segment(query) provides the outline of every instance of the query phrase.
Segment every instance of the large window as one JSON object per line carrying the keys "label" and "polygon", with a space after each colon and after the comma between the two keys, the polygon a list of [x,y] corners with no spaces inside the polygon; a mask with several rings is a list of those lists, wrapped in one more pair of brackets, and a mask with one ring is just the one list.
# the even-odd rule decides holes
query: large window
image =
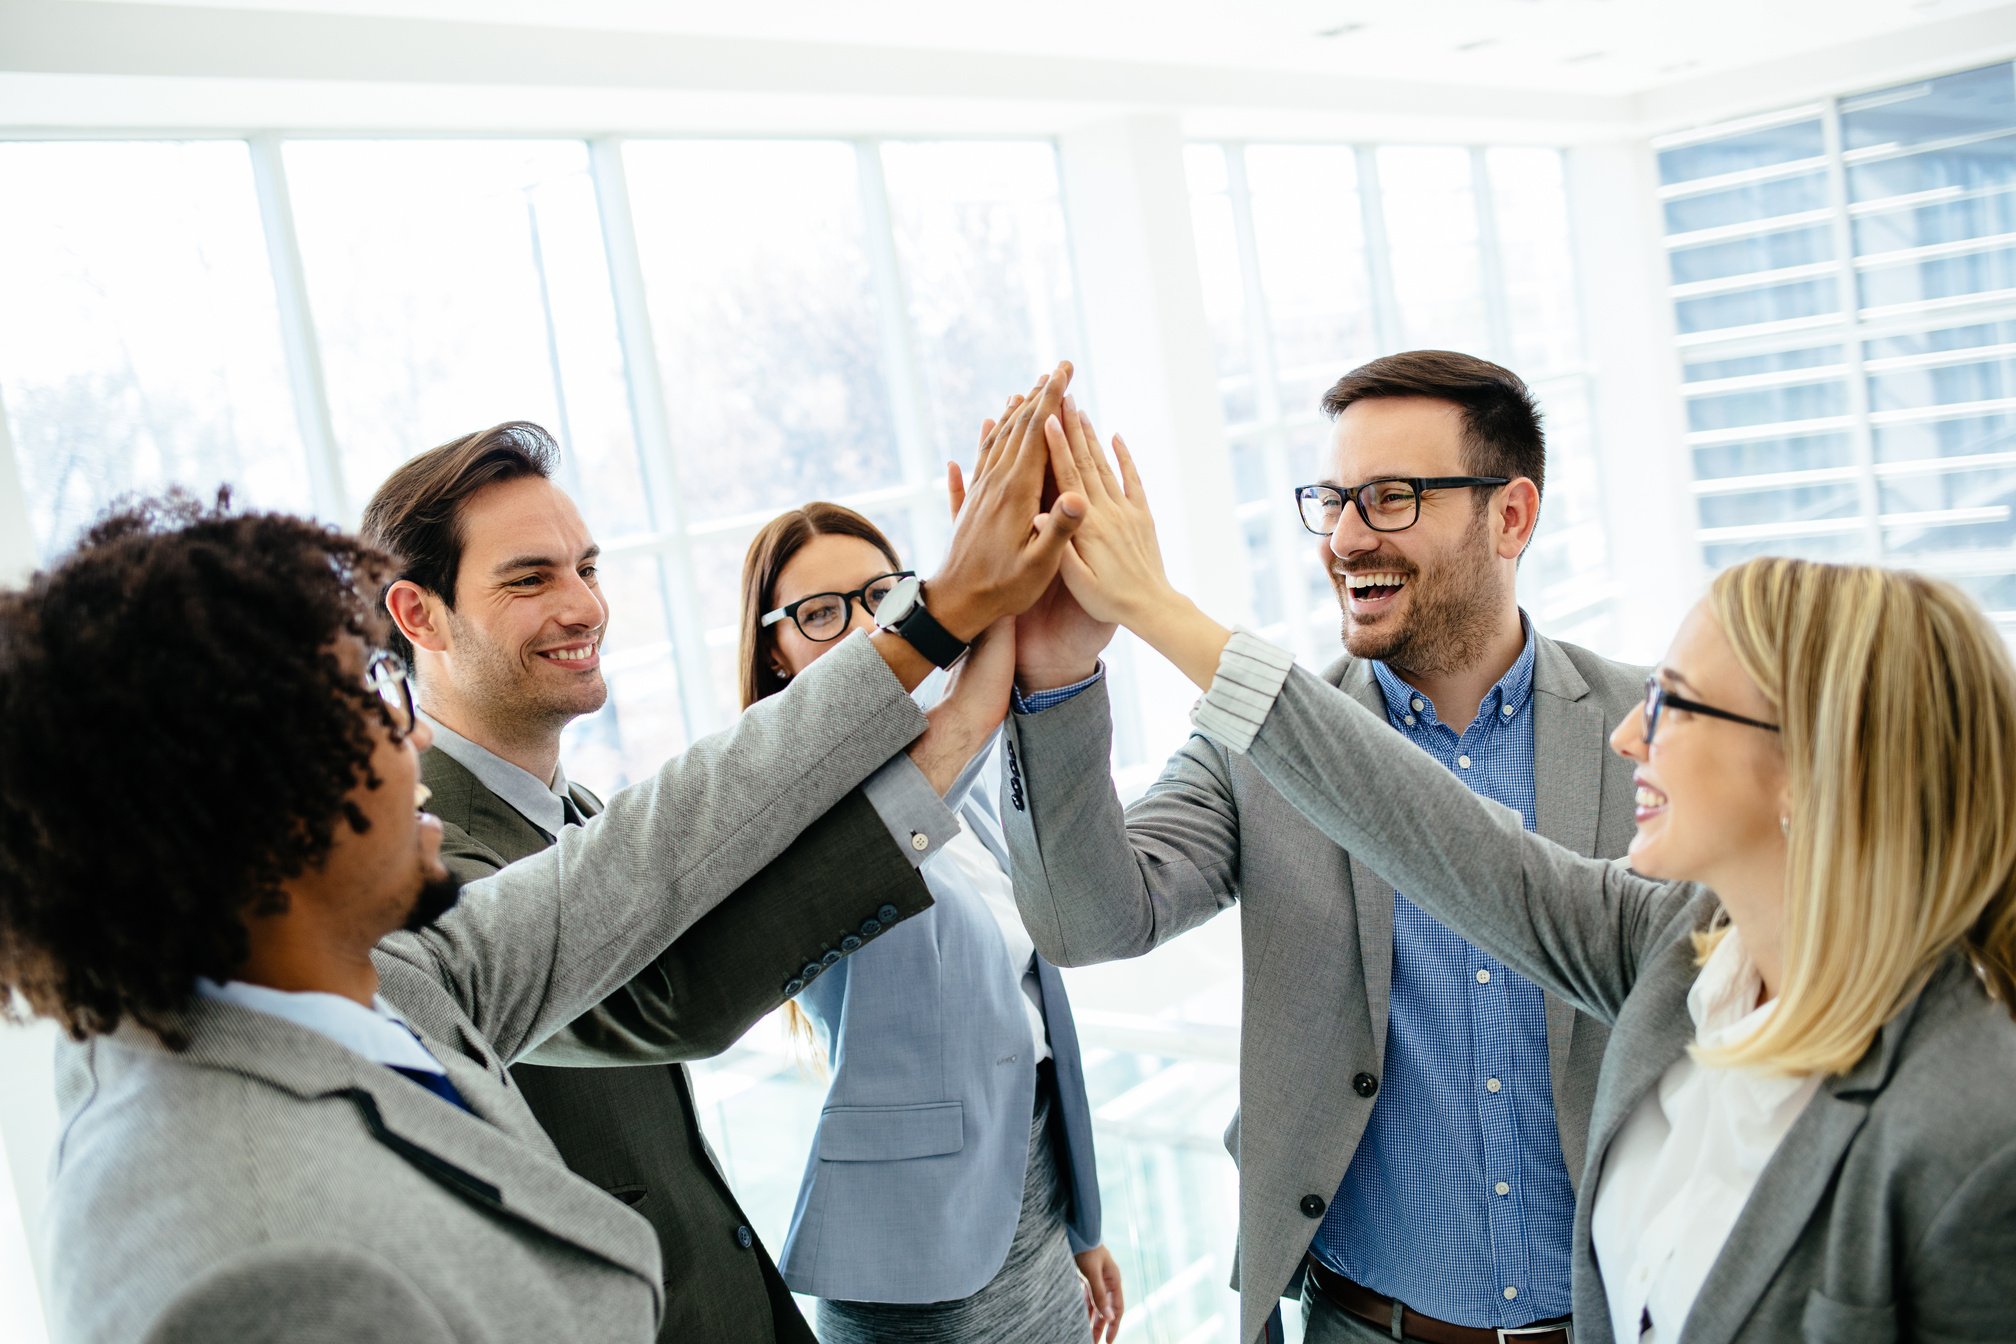
{"label": "large window", "polygon": [[[562,481],[599,535],[614,614],[607,654],[611,704],[569,731],[568,772],[597,788],[617,787],[733,715],[736,576],[751,533],[778,510],[821,496],[855,504],[882,522],[918,567],[929,570],[948,537],[943,462],[970,458],[980,419],[1045,366],[1083,349],[1054,149],[1049,143],[961,142],[261,138],[248,141],[0,144],[0,380],[39,555],[54,555],[116,494],[174,483],[204,492],[230,481],[245,500],[351,524],[383,474],[412,453],[507,418],[539,421],[563,442]],[[1237,1177],[1219,1138],[1233,1108],[1237,1017],[1236,929],[1141,962],[1071,974],[1094,1107],[1110,1240],[1128,1276],[1129,1336],[1158,1343],[1224,1336],[1237,1305],[1228,1288]],[[744,1203],[772,1246],[780,1245],[825,1085],[766,1023],[696,1079],[710,1134]],[[12,1209],[0,1185],[0,1295],[23,1272]]]}
{"label": "large window", "polygon": [[2016,638],[2016,189],[2016,72],[2007,62],[1666,137],[1657,149],[1702,557],[1711,568],[1765,552],[1899,564],[1947,577],[1967,590]]}
{"label": "large window", "polygon": [[1319,663],[1337,653],[1338,608],[1312,538],[1303,531],[1289,501],[1291,487],[1322,474],[1328,457],[1321,393],[1343,373],[1380,354],[1419,348],[1453,348],[1504,363],[1527,379],[1546,417],[1550,461],[1540,528],[1521,572],[1522,602],[1550,634],[1602,647],[1610,638],[1613,594],[1599,507],[1602,486],[1590,433],[1589,399],[1560,153],[1549,149],[1207,144],[1188,151],[1193,215],[1237,494],[1235,513],[1248,556],[1253,609],[1263,632]]}

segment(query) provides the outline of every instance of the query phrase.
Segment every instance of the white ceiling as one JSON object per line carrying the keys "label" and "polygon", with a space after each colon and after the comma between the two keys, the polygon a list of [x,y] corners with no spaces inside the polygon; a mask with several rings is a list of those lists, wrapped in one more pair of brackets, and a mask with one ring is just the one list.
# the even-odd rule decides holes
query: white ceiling
{"label": "white ceiling", "polygon": [[2016,56],[2016,0],[1018,0],[1008,7],[958,0],[438,0],[0,0],[0,131],[117,129],[710,133],[1049,134],[1137,113],[1175,118],[1188,136],[1562,143],[1623,140]]}
{"label": "white ceiling", "polygon": [[[1304,72],[1446,85],[1607,95],[1630,94],[1844,43],[1906,33],[1932,23],[1997,9],[2010,12],[2010,36],[2016,39],[2016,9],[2002,0],[1248,0],[1235,6],[1220,0],[1021,0],[1009,6],[930,0],[768,0],[739,6],[699,0],[211,0],[206,8],[408,19],[620,33],[707,36],[975,54],[1067,57],[1105,61]],[[187,0],[138,0],[185,8]]]}

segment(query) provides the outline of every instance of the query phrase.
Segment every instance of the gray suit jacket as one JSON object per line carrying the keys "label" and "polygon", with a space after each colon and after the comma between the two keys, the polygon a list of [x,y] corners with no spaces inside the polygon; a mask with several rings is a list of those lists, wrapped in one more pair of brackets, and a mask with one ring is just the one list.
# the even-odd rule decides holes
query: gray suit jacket
{"label": "gray suit jacket", "polygon": [[[1038,1068],[1022,977],[1012,968],[999,926],[973,882],[954,864],[941,860],[927,872],[936,903],[909,925],[845,961],[803,991],[798,1001],[828,1040],[832,1074],[780,1265],[792,1288],[812,1296],[884,1303],[930,1303],[970,1297],[1001,1272],[1022,1214]],[[1075,1024],[1058,970],[1038,956],[1037,974],[1057,1093],[1052,1119],[1068,1240],[1074,1254],[1101,1244],[1101,1214],[1090,1112]],[[1007,855],[990,789],[976,783],[959,812],[964,827],[1006,867]]]}
{"label": "gray suit jacket", "polygon": [[[1677,1336],[1686,1344],[2016,1340],[2016,1024],[1957,954],[1946,961],[1847,1074],[1826,1079],[1763,1172]],[[1244,760],[1337,843],[1369,856],[1437,917],[1613,1028],[1591,1115],[1581,1188],[1593,1192],[1608,1149],[1624,1123],[1694,1038],[1685,998],[1698,973],[1690,936],[1708,924],[1718,905],[1711,892],[1639,879],[1622,864],[1591,861],[1522,830],[1515,814],[1472,794],[1425,759],[1389,751],[1385,725],[1307,673],[1292,671]],[[1578,1207],[1574,1268],[1577,1344],[1611,1344],[1605,1289],[1590,1237],[1592,1198]]]}
{"label": "gray suit jacket", "polygon": [[[923,880],[867,801],[857,791],[806,830],[786,852],[665,950],[645,972],[511,1069],[524,1098],[570,1168],[650,1219],[663,1251],[666,1303],[658,1335],[663,1344],[700,1339],[729,1344],[812,1344],[813,1337],[777,1268],[737,1203],[700,1128],[684,1061],[719,1054],[786,998],[785,985],[871,921],[886,927],[921,911],[931,902]],[[547,848],[548,837],[443,751],[431,750],[422,765],[444,831],[443,858],[470,881]],[[570,787],[577,806],[592,818],[602,805],[578,783]]]}
{"label": "gray suit jacket", "polygon": [[[1111,714],[1103,682],[1058,707],[1011,719],[1006,822],[1019,904],[1039,951],[1062,966],[1139,956],[1238,902],[1242,910],[1243,994],[1239,1111],[1226,1138],[1240,1169],[1239,1266],[1242,1341],[1258,1338],[1277,1300],[1293,1283],[1324,1208],[1343,1180],[1375,1103],[1353,1087],[1357,1074],[1382,1075],[1386,1044],[1395,887],[1363,851],[1330,842],[1249,764],[1197,735],[1177,752],[1146,796],[1122,814],[1107,768]],[[1607,731],[1641,695],[1643,671],[1537,636],[1534,687],[1537,806],[1539,832],[1587,854],[1622,854],[1633,827],[1630,770],[1605,749]],[[1550,994],[1547,1021],[1553,1099],[1567,1171],[1578,1173],[1605,1030]],[[1346,657],[1324,679],[1383,718],[1383,701],[1369,665]],[[1441,768],[1386,727],[1382,748]]]}
{"label": "gray suit jacket", "polygon": [[664,1304],[661,1258],[649,1221],[565,1168],[505,1067],[632,981],[922,729],[923,717],[864,639],[841,646],[780,695],[611,800],[607,813],[541,853],[468,888],[459,906],[427,933],[389,936],[376,953],[382,992],[417,1030],[475,1112],[467,1113],[315,1033],[227,1004],[191,1000],[184,1019],[191,1047],[177,1054],[131,1022],[109,1036],[59,1047],[60,1134],[48,1210],[53,1324],[58,1341],[292,1341],[651,1340]]}

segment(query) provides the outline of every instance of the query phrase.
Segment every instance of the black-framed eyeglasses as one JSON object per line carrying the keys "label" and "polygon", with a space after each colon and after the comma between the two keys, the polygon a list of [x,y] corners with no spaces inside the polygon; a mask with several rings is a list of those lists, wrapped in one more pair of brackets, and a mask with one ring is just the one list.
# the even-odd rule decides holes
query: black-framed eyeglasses
{"label": "black-framed eyeglasses", "polygon": [[1498,486],[1509,483],[1510,478],[1469,476],[1421,478],[1380,478],[1343,488],[1319,484],[1297,486],[1294,492],[1303,526],[1312,534],[1328,537],[1334,533],[1347,502],[1355,505],[1367,527],[1376,532],[1404,531],[1418,521],[1423,494],[1434,490]]}
{"label": "black-framed eyeglasses", "polygon": [[859,601],[864,612],[872,618],[878,606],[901,580],[915,576],[913,571],[900,570],[873,578],[859,588],[845,592],[822,592],[808,595],[765,614],[759,623],[765,629],[789,618],[805,638],[814,642],[829,642],[844,634],[851,624],[850,605]]}
{"label": "black-framed eyeglasses", "polygon": [[1649,747],[1654,740],[1662,711],[1668,707],[1716,718],[1773,732],[1781,732],[1781,726],[1711,706],[1679,696],[1669,691],[1653,676],[1647,676],[1644,706],[1644,743]]}
{"label": "black-framed eyeglasses", "polygon": [[379,650],[371,655],[367,663],[364,679],[366,687],[376,694],[395,736],[402,738],[412,732],[417,720],[415,704],[409,670],[404,660],[397,654],[388,650]]}

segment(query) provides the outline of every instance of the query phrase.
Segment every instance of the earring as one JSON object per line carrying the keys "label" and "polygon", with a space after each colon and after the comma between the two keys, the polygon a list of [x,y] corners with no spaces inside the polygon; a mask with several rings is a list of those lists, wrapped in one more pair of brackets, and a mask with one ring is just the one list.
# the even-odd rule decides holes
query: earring
{"label": "earring", "polygon": [[1789,815],[1781,815],[1780,822],[1781,834],[1789,837],[1791,827]]}
{"label": "earring", "polygon": [[791,673],[780,667],[773,667],[773,674],[779,681],[789,681]]}

